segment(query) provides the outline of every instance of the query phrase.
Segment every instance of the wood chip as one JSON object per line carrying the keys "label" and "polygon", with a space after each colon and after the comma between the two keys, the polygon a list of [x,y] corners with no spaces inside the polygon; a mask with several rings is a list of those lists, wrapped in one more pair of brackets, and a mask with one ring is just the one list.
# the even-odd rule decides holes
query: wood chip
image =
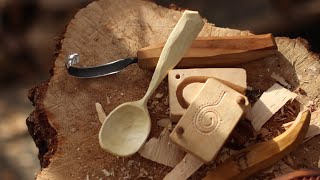
{"label": "wood chip", "polygon": [[263,137],[265,137],[269,135],[270,133],[270,131],[269,130],[265,128],[261,128],[258,133],[259,134]]}
{"label": "wood chip", "polygon": [[254,90],[253,89],[251,86],[247,86],[247,90],[250,91]]}
{"label": "wood chip", "polygon": [[280,162],[274,165],[274,173],[275,177],[277,177],[290,173],[294,171],[294,169],[293,169],[285,163],[282,161],[280,161]]}
{"label": "wood chip", "polygon": [[[311,118],[309,128],[307,134],[306,134],[304,142],[308,141],[309,140],[315,136],[320,134],[320,110],[318,110],[316,111],[311,113]],[[293,122],[290,122],[283,124],[284,129],[286,130],[291,126]]]}
{"label": "wood chip", "polygon": [[160,93],[157,93],[155,96],[155,98],[159,98],[158,99],[162,98],[164,94]]}
{"label": "wood chip", "polygon": [[161,119],[157,121],[157,125],[160,127],[167,128],[167,127],[171,128],[172,126],[171,120],[168,118],[164,118],[162,119]]}
{"label": "wood chip", "polygon": [[166,127],[162,132],[159,138],[151,138],[142,148],[138,153],[143,157],[159,163],[167,166],[174,167],[182,160],[185,154],[178,146],[171,142],[169,137],[170,133],[168,129]]}
{"label": "wood chip", "polygon": [[286,156],[282,159],[288,164],[291,166],[294,166],[295,165],[293,160],[291,156],[289,155]]}
{"label": "wood chip", "polygon": [[104,109],[103,109],[101,104],[99,103],[95,103],[96,109],[98,116],[99,121],[102,123],[103,123],[107,116],[106,115]]}
{"label": "wood chip", "polygon": [[309,140],[315,136],[320,134],[320,110],[317,111],[312,113],[311,115],[311,119],[309,128],[307,133],[305,137],[305,141]]}
{"label": "wood chip", "polygon": [[105,169],[102,170],[102,171],[106,177],[113,176],[114,176],[114,171],[113,168],[111,172],[110,172]]}
{"label": "wood chip", "polygon": [[318,167],[319,169],[320,167],[320,157],[319,155]]}
{"label": "wood chip", "polygon": [[271,75],[271,79],[272,77],[274,79],[282,85],[289,89],[291,88],[291,85],[285,81],[285,79],[279,75],[273,72]]}
{"label": "wood chip", "polygon": [[194,156],[189,153],[188,153],[178,165],[169,173],[164,177],[164,180],[185,180],[187,179],[205,163],[201,161],[201,160]]}
{"label": "wood chip", "polygon": [[253,127],[256,131],[259,131],[264,124],[283,106],[285,105],[287,101],[292,100],[298,95],[294,93],[276,83],[274,85],[265,92],[264,92],[260,98],[253,106],[250,111],[246,114],[246,118],[250,120]]}

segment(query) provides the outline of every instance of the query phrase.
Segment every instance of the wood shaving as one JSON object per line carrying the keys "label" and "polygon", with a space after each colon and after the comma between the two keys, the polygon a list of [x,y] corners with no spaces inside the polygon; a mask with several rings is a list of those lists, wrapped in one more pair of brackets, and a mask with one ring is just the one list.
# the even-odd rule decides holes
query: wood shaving
{"label": "wood shaving", "polygon": [[262,95],[258,100],[253,106],[247,114],[246,112],[246,118],[251,121],[251,123],[253,127],[256,131],[259,131],[264,124],[282,107],[290,100],[293,100],[298,95],[294,93],[276,83],[274,85],[265,92]]}
{"label": "wood shaving", "polygon": [[133,165],[134,165],[135,161],[134,160],[130,160],[127,162],[127,166],[130,167]]}
{"label": "wood shaving", "polygon": [[308,101],[307,105],[306,105],[309,109],[312,113],[313,112],[316,111],[316,106],[314,102],[315,101]]}
{"label": "wood shaving", "polygon": [[147,176],[149,174],[148,171],[143,168],[142,169],[141,167],[140,172]]}
{"label": "wood shaving", "polygon": [[263,138],[269,135],[270,133],[270,131],[269,130],[265,128],[261,128],[258,133],[259,134],[260,134],[262,138],[263,136]]}
{"label": "wood shaving", "polygon": [[113,176],[114,176],[114,171],[113,168],[111,172],[110,172],[105,169],[102,169],[102,171],[106,177]]}
{"label": "wood shaving", "polygon": [[166,98],[164,102],[164,105],[167,105],[165,106],[169,105],[169,97],[167,95]]}
{"label": "wood shaving", "polygon": [[293,160],[291,156],[289,155],[288,155],[284,157],[284,160],[288,165],[293,166],[295,165]]}
{"label": "wood shaving", "polygon": [[172,126],[171,120],[168,118],[164,118],[162,119],[161,119],[157,121],[157,125],[160,127],[167,128],[167,127],[171,128]]}
{"label": "wood shaving", "polygon": [[138,152],[142,157],[146,158],[164,165],[171,167],[175,167],[183,158],[185,153],[176,145],[170,141],[170,136],[169,138],[170,133],[168,129],[166,127],[161,133],[160,137],[158,138],[151,138]]}
{"label": "wood shaving", "polygon": [[111,102],[109,97],[107,97],[107,104],[108,106]]}
{"label": "wood shaving", "polygon": [[250,91],[254,90],[253,89],[251,86],[247,86],[247,90]]}
{"label": "wood shaving", "polygon": [[155,98],[159,99],[163,97],[165,95],[161,93],[157,93],[155,96]]}
{"label": "wood shaving", "polygon": [[[304,143],[305,142],[309,140],[315,136],[319,135],[320,133],[320,110],[318,110],[316,111],[311,113],[311,119],[310,123],[309,128],[305,137]],[[286,129],[286,130],[291,126],[293,122],[289,122],[284,124],[283,125],[284,129]]]}
{"label": "wood shaving", "polygon": [[291,85],[285,81],[285,79],[279,75],[273,72],[271,75],[271,79],[272,77],[274,79],[282,85],[289,89],[291,88]]}
{"label": "wood shaving", "polygon": [[103,123],[107,116],[106,115],[104,109],[103,109],[101,104],[97,102],[98,103],[95,103],[96,110],[98,115],[98,118],[101,123]]}

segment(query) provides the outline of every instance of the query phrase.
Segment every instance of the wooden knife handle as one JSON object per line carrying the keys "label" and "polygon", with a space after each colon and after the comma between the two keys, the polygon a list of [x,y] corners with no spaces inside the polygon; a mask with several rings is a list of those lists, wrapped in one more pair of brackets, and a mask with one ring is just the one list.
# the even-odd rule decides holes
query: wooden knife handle
{"label": "wooden knife handle", "polygon": [[[222,37],[199,37],[193,42],[191,47],[183,57],[176,67],[177,68],[186,68],[217,67],[228,67],[239,64],[248,62],[270,56],[277,52],[277,46],[272,34],[265,34],[261,35],[238,36]],[[160,43],[143,48],[138,51],[137,56],[139,60],[138,63],[141,69],[153,69],[155,68],[163,47],[165,43]]]}

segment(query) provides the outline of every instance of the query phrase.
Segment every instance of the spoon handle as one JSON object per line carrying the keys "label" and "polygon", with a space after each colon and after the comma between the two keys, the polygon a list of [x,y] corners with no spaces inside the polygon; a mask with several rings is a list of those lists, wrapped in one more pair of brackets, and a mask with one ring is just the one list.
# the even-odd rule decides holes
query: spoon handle
{"label": "spoon handle", "polygon": [[190,11],[186,10],[171,33],[162,51],[158,62],[151,81],[148,89],[143,99],[142,99],[145,104],[153,93],[160,83],[166,76],[170,70],[171,70],[176,66],[199,33],[203,27],[204,23],[197,11]]}

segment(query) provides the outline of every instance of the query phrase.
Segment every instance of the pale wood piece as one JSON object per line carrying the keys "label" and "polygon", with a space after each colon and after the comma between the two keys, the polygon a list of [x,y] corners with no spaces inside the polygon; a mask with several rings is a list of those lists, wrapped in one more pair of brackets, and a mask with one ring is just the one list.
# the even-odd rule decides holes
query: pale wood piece
{"label": "pale wood piece", "polygon": [[[185,68],[208,67],[230,67],[234,66],[238,64],[244,63],[263,58],[273,55],[277,52],[277,46],[273,37],[272,34],[264,34],[260,35],[239,36],[223,37],[200,37],[195,40],[182,59],[178,64],[176,68]],[[161,51],[164,43],[159,43],[161,44],[156,44],[140,49],[137,54],[139,60],[138,62],[140,67],[146,69],[154,69]]]}
{"label": "pale wood piece", "polygon": [[111,111],[102,125],[99,134],[99,144],[104,150],[114,155],[123,157],[130,156],[137,152],[144,144],[151,130],[151,122],[147,106],[147,103],[149,99],[161,82],[167,75],[170,70],[174,68],[181,59],[183,55],[190,46],[192,42],[197,36],[203,27],[204,23],[197,11],[190,11],[186,10],[171,33],[162,51],[157,65],[153,75],[148,89],[144,97],[137,101],[124,103],[115,108],[112,112]]}
{"label": "pale wood piece", "polygon": [[182,97],[185,101],[188,107],[192,102],[193,102],[201,89],[203,87],[204,83],[193,83],[189,84],[184,88],[182,93]]}
{"label": "pale wood piece", "polygon": [[310,125],[307,133],[305,137],[305,141],[307,141],[316,136],[320,134],[320,120],[318,119],[313,119],[310,123]]}
{"label": "pale wood piece", "polygon": [[[215,79],[209,78],[197,96],[195,101],[189,106],[186,112],[179,121],[175,128],[170,135],[171,140],[188,152],[199,158],[204,162],[208,162],[212,161],[223,145],[237,123],[243,115],[245,107],[249,104],[246,97]],[[183,132],[179,132],[179,128],[183,130]]]}
{"label": "pale wood piece", "polygon": [[205,163],[196,157],[188,153],[186,155],[180,163],[169,173],[164,177],[164,180],[185,180],[187,179]]}
{"label": "pale wood piece", "polygon": [[159,137],[157,138],[152,138],[147,142],[145,144],[138,152],[141,156],[145,158],[170,167],[174,167],[182,160],[185,155],[185,152],[176,145],[170,141],[170,132],[168,128],[165,128],[161,133]]}
{"label": "pale wood piece", "polygon": [[283,86],[289,89],[291,88],[291,85],[287,82],[286,81],[284,78],[277,74],[273,72],[271,75],[271,78],[275,79],[275,80],[281,84]]}
{"label": "pale wood piece", "polygon": [[287,101],[295,99],[298,95],[288,90],[280,85],[276,83],[274,85],[265,92],[262,95],[254,105],[248,113],[246,113],[246,118],[251,121],[251,123],[253,127],[258,132],[261,128],[272,116],[274,114],[283,106],[285,105]]}
{"label": "pale wood piece", "polygon": [[102,123],[105,121],[106,117],[107,117],[101,104],[99,103],[95,103],[95,105],[99,121]]}
{"label": "pale wood piece", "polygon": [[[141,156],[145,158],[170,167],[174,167],[184,158],[185,154],[186,153],[182,150],[176,145],[170,141],[170,133],[169,129],[173,128],[171,122],[168,118],[168,122],[169,121],[167,125],[163,130],[158,138],[152,138],[147,142],[144,145],[138,152]],[[106,115],[100,103],[95,103],[98,116],[100,122],[103,123],[106,118]],[[166,119],[161,119],[164,120]]]}
{"label": "pale wood piece", "polygon": [[[246,71],[241,68],[202,68],[200,69],[175,69],[169,72],[168,76],[169,96],[170,118],[173,122],[178,122],[178,121],[186,111],[187,108],[192,101],[191,101],[198,93],[200,89],[193,91],[194,89],[188,89],[188,84],[202,83],[204,84],[208,78],[214,78],[222,82],[242,94],[245,94],[247,83]],[[188,100],[183,98],[183,92],[191,92],[188,96]],[[199,88],[199,84],[196,86]],[[181,88],[178,89],[179,85]]]}
{"label": "pale wood piece", "polygon": [[[107,178],[101,170],[114,171],[114,179],[124,179],[127,175],[121,169],[129,170],[132,180],[140,175],[140,168],[144,168],[153,179],[162,179],[170,170],[164,166],[145,159],[137,154],[129,158],[117,158],[106,152],[100,148],[97,136],[101,124],[98,120],[96,110],[94,106],[95,102],[100,102],[108,115],[116,107],[124,102],[139,100],[145,93],[152,75],[150,72],[141,69],[135,64],[129,66],[118,74],[101,78],[82,80],[69,76],[65,68],[65,58],[70,54],[76,52],[82,57],[81,66],[92,66],[107,63],[125,57],[136,57],[138,49],[160,42],[165,42],[173,28],[183,13],[177,10],[161,7],[149,1],[135,0],[123,0],[119,1],[107,0],[97,0],[77,12],[67,27],[63,37],[59,42],[55,60],[51,71],[52,75],[48,83],[44,83],[31,90],[29,98],[35,104],[35,110],[28,119],[27,123],[31,134],[40,150],[39,157],[42,166],[41,171],[37,173],[37,179],[59,180],[64,179],[85,179],[88,174],[91,179]],[[293,90],[300,86],[309,96],[298,96],[297,99],[306,105],[309,101],[319,97],[320,78],[319,73],[320,61],[318,55],[308,50],[308,43],[301,38],[291,39],[284,37],[275,37],[280,52],[272,58],[268,58],[260,61],[255,61],[239,66],[247,71],[248,83],[253,89],[267,90],[274,83],[270,77],[272,71],[280,75],[290,83]],[[199,36],[203,37],[210,36],[224,37],[229,36],[248,36],[251,32],[217,27],[210,23],[206,23]],[[157,128],[156,121],[164,117],[153,106],[150,110],[153,126]],[[190,179],[201,179],[207,168],[204,167]],[[126,166],[131,159],[140,164],[139,169]],[[167,96],[166,85],[165,82],[156,90]],[[150,137],[158,137],[158,131],[152,128]],[[310,83],[302,83],[306,80]],[[305,152],[302,145],[301,150]],[[150,101],[158,100],[154,98]],[[315,137],[320,140],[320,136]]]}
{"label": "pale wood piece", "polygon": [[[316,110],[318,111],[313,112],[311,116],[311,119],[310,124],[308,130],[307,134],[306,132],[304,143],[305,142],[316,136],[320,134],[320,110]],[[290,128],[290,127],[293,123],[294,122],[290,122],[283,124],[283,126],[286,130]]]}
{"label": "pale wood piece", "polygon": [[280,135],[271,140],[261,143],[250,146],[242,150],[238,153],[234,155],[209,173],[203,180],[213,180],[242,179],[246,179],[256,173],[271,166],[301,144],[307,132],[310,121],[310,111],[301,111],[298,115],[292,126],[286,131]]}

